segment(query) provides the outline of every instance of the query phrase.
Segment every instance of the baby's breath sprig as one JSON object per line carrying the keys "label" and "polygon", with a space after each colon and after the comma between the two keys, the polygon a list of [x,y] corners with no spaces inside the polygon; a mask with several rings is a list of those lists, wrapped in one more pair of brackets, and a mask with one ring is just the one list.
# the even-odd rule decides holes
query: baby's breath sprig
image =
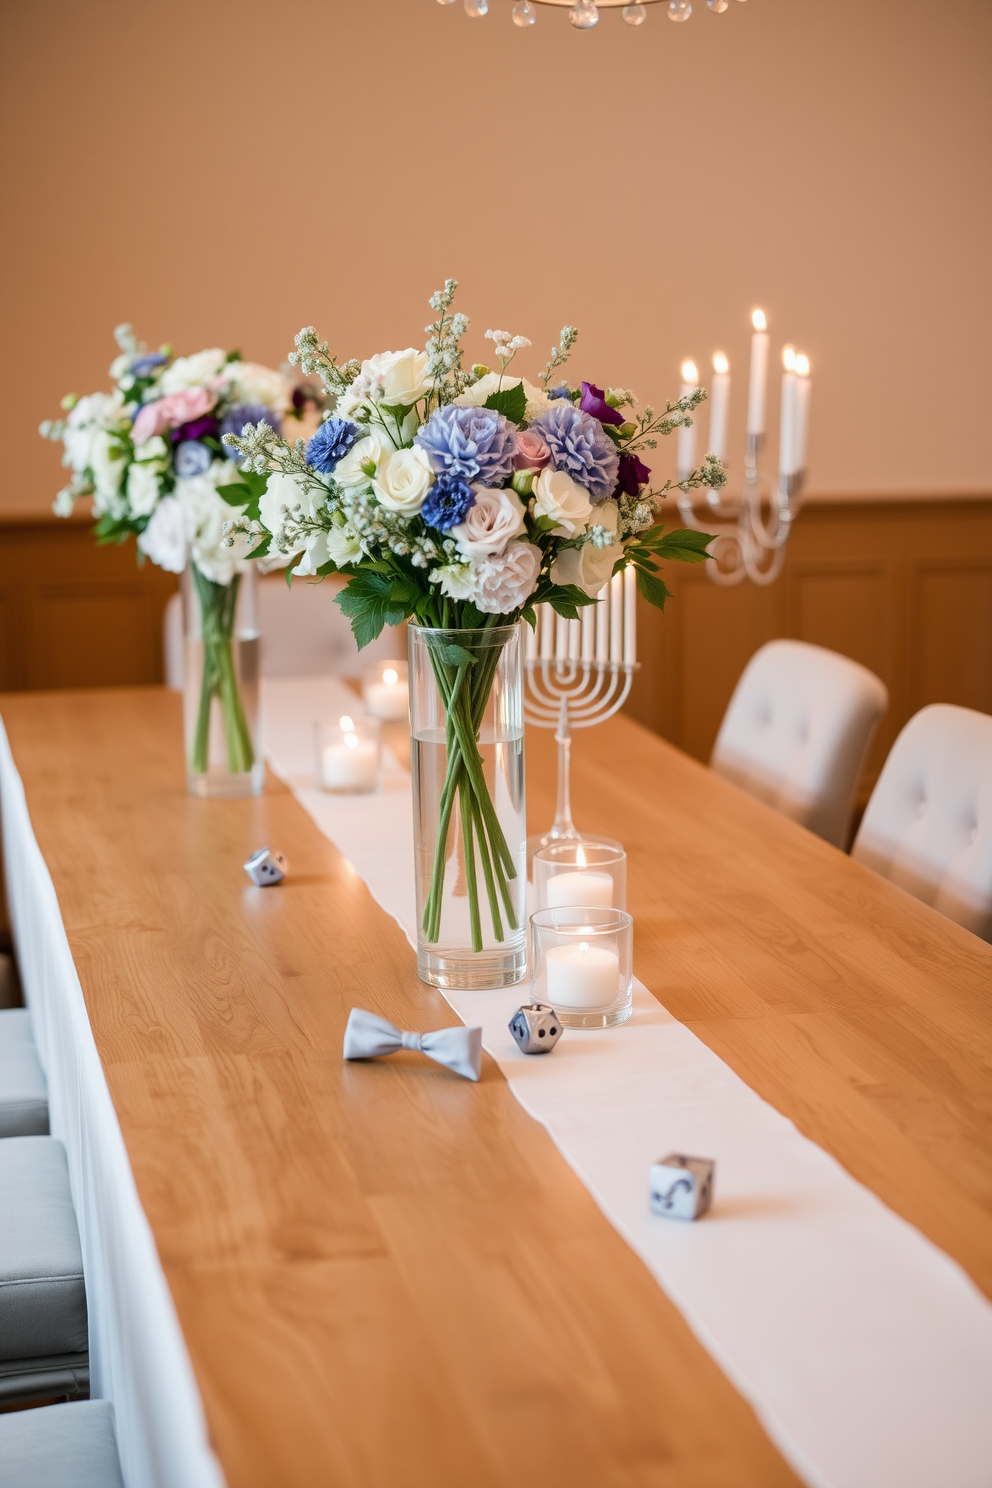
{"label": "baby's breath sprig", "polygon": [[636,420],[636,430],[624,447],[630,454],[645,448],[653,449],[657,447],[657,436],[665,437],[681,426],[691,427],[693,421],[690,415],[708,396],[704,388],[695,388],[692,392],[677,400],[668,401],[663,412],[659,416],[651,405],[647,405]]}
{"label": "baby's breath sprig", "polygon": [[540,380],[546,387],[555,371],[567,361],[571,351],[578,337],[578,331],[576,327],[566,325],[561,330],[558,345],[552,349],[552,354],[544,370],[540,375]]}
{"label": "baby's breath sprig", "polygon": [[429,296],[429,304],[438,316],[437,320],[425,328],[427,339],[424,347],[429,357],[428,370],[434,383],[433,396],[439,406],[453,401],[473,380],[472,375],[462,368],[463,352],[460,343],[469,326],[469,318],[460,312],[449,314],[458,285],[455,279],[447,279],[443,289]]}
{"label": "baby's breath sprig", "polygon": [[330,352],[328,343],[319,341],[315,327],[309,326],[300,330],[294,339],[295,350],[289,353],[288,360],[292,366],[299,366],[304,376],[316,375],[320,380],[325,397],[336,397],[346,390],[356,378],[360,370],[360,362],[353,358],[339,367],[335,355]]}

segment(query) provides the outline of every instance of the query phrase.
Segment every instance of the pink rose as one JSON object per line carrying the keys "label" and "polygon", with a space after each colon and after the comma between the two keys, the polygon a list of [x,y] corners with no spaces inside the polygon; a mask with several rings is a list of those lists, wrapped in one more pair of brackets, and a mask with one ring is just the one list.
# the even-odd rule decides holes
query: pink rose
{"label": "pink rose", "polygon": [[550,462],[550,450],[538,433],[528,430],[519,431],[517,438],[518,450],[513,462],[515,470],[539,472]]}
{"label": "pink rose", "polygon": [[132,428],[132,440],[136,445],[155,435],[160,435],[170,429],[192,421],[205,415],[213,409],[217,401],[216,393],[203,387],[184,390],[167,396],[143,407],[139,412]]}

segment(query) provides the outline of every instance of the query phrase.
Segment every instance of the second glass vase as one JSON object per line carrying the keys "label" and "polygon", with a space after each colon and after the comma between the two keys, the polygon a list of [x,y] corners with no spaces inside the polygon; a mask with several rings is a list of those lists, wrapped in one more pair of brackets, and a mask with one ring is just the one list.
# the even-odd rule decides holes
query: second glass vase
{"label": "second glass vase", "polygon": [[526,976],[526,838],[521,634],[519,625],[495,625],[466,630],[443,630],[409,626],[411,739],[418,932],[418,973],[423,981],[447,989],[480,989],[514,985]]}
{"label": "second glass vase", "polygon": [[227,798],[257,795],[264,787],[264,773],[259,724],[259,634],[256,610],[256,578],[254,570],[234,574],[229,585],[216,584],[190,563],[182,575],[184,627],[184,725],[188,790],[201,798]]}

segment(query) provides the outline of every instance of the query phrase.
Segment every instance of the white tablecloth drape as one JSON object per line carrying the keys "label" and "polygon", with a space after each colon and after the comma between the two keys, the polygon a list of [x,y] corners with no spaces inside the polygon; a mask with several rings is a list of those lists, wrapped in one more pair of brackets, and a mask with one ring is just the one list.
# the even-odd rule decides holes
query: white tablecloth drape
{"label": "white tablecloth drape", "polygon": [[82,1249],[88,1308],[91,1395],[113,1402],[119,1454],[126,1488],[223,1488],[223,1476],[209,1446],[198,1389],[148,1222],[141,1207],[119,1126],[92,1033],[52,881],[33,834],[23,788],[0,723],[0,798],[7,891],[20,971],[42,1065],[47,1077],[52,1135],[65,1144]]}
{"label": "white tablecloth drape", "polygon": [[[551,1057],[529,1058],[518,1050],[506,1027],[527,986],[502,991],[444,994],[464,1022],[483,1026],[483,1040],[521,1103],[545,1128],[612,1224],[641,1257],[734,1384],[754,1407],[769,1434],[800,1475],[817,1488],[987,1488],[992,1479],[992,1307],[956,1263],[892,1211],[742,1081],[638,984],[633,1018],[621,1029],[565,1034]],[[268,758],[326,836],[348,857],[375,897],[415,942],[410,776],[393,765],[375,796],[338,797],[313,788],[313,722],[354,710],[354,695],[332,680],[267,679],[264,688]],[[653,1216],[647,1202],[649,1164],[673,1149],[717,1159],[714,1209],[702,1222],[688,1225]]]}

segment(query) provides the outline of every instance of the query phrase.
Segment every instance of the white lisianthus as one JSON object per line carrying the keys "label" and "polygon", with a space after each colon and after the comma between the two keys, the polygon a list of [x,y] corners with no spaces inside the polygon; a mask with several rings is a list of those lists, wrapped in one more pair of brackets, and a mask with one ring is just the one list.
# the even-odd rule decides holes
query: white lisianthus
{"label": "white lisianthus", "polygon": [[420,446],[384,453],[379,461],[373,485],[373,491],[380,504],[390,510],[408,516],[416,514],[420,509],[434,480],[434,476],[427,453]]}
{"label": "white lisianthus", "polygon": [[65,518],[71,516],[75,505],[75,497],[71,487],[67,486],[59,490],[53,504],[53,511],[55,515]]}
{"label": "white lisianthus", "polygon": [[131,363],[131,355],[126,352],[121,352],[114,360],[111,364],[109,370],[110,375],[115,382],[120,381],[129,370]]}
{"label": "white lisianthus", "polygon": [[329,559],[328,538],[329,534],[322,530],[310,532],[306,539],[300,560],[292,570],[293,576],[310,577],[316,575],[318,571]]}
{"label": "white lisianthus", "polygon": [[189,534],[186,514],[180,501],[173,496],[167,496],[158,503],[147,526],[137,539],[138,548],[158,566],[168,572],[181,573],[186,566],[189,552]]}
{"label": "white lisianthus", "polygon": [[511,489],[492,489],[473,484],[475,499],[463,522],[451,528],[450,535],[457,543],[460,551],[470,558],[492,556],[503,552],[508,542],[522,531],[525,525],[525,509],[517,494]]}
{"label": "white lisianthus", "polygon": [[431,582],[439,585],[442,593],[447,597],[455,601],[472,600],[476,592],[476,575],[471,563],[463,564],[447,564],[432,571],[429,576]]}
{"label": "white lisianthus", "polygon": [[169,450],[165,440],[159,435],[154,435],[135,447],[135,459],[142,462],[153,461],[161,462],[159,468],[164,469],[168,461]]}
{"label": "white lisianthus", "polygon": [[93,443],[96,434],[112,422],[122,403],[119,394],[112,396],[99,392],[79,399],[66,417],[62,438],[65,451],[64,463],[79,474],[92,466],[91,456]]}
{"label": "white lisianthus", "polygon": [[109,430],[101,428],[93,432],[89,456],[97,505],[100,510],[106,510],[112,503],[122,485],[125,469],[122,446]]}
{"label": "white lisianthus", "polygon": [[474,564],[476,585],[472,600],[478,608],[485,613],[505,615],[523,606],[536,588],[542,560],[541,549],[528,541],[518,541],[510,544],[501,555],[484,558]]}
{"label": "white lisianthus", "polygon": [[422,398],[434,384],[428,372],[429,357],[427,353],[409,347],[405,351],[379,353],[363,362],[359,376],[351,386],[350,393],[355,398],[368,398],[373,401],[410,406]]}
{"label": "white lisianthus", "polygon": [[376,431],[357,441],[352,447],[337,463],[333,472],[333,479],[338,486],[349,489],[364,489],[371,486],[374,472],[370,474],[366,466],[377,467],[380,460],[390,447],[386,441]]}
{"label": "white lisianthus", "polygon": [[237,361],[227,364],[223,375],[230,377],[234,402],[271,407],[281,415],[285,414],[292,402],[292,390],[286,380],[279,372],[254,362]]}
{"label": "white lisianthus", "polygon": [[312,501],[298,477],[284,472],[277,472],[269,475],[265,492],[261,496],[259,505],[260,519],[265,528],[273,535],[273,546],[284,552],[302,552],[303,544],[291,549],[283,548],[280,540],[286,517],[299,506],[306,515],[312,515]]}
{"label": "white lisianthus", "polygon": [[[235,548],[224,545],[224,524],[242,513],[245,508],[231,507],[217,492],[217,486],[231,483],[231,469],[229,461],[215,461],[206,475],[177,480],[174,493],[185,515],[190,542],[190,557],[207,579],[219,584],[228,585],[241,564]],[[151,521],[165,503],[161,501]]]}
{"label": "white lisianthus", "polygon": [[326,542],[328,558],[339,566],[358,562],[362,555],[362,545],[359,537],[349,526],[335,526],[326,535]]}
{"label": "white lisianthus", "polygon": [[526,397],[525,419],[530,422],[551,407],[552,401],[544,391],[524,378],[490,372],[469,387],[454,400],[456,406],[482,407],[494,392],[511,390],[522,383]]}
{"label": "white lisianthus", "polygon": [[149,515],[153,510],[158,500],[160,491],[160,474],[154,463],[145,464],[133,463],[128,470],[126,492],[131,515],[137,517]]}
{"label": "white lisianthus", "polygon": [[227,353],[219,348],[210,348],[184,358],[179,358],[163,370],[158,385],[158,395],[166,395],[205,385],[225,371]]}
{"label": "white lisianthus", "polygon": [[580,535],[584,531],[593,512],[593,506],[587,489],[579,484],[565,471],[555,471],[547,468],[539,474],[534,486],[534,500],[533,513],[535,518],[546,517],[554,521],[554,535],[572,537]]}

